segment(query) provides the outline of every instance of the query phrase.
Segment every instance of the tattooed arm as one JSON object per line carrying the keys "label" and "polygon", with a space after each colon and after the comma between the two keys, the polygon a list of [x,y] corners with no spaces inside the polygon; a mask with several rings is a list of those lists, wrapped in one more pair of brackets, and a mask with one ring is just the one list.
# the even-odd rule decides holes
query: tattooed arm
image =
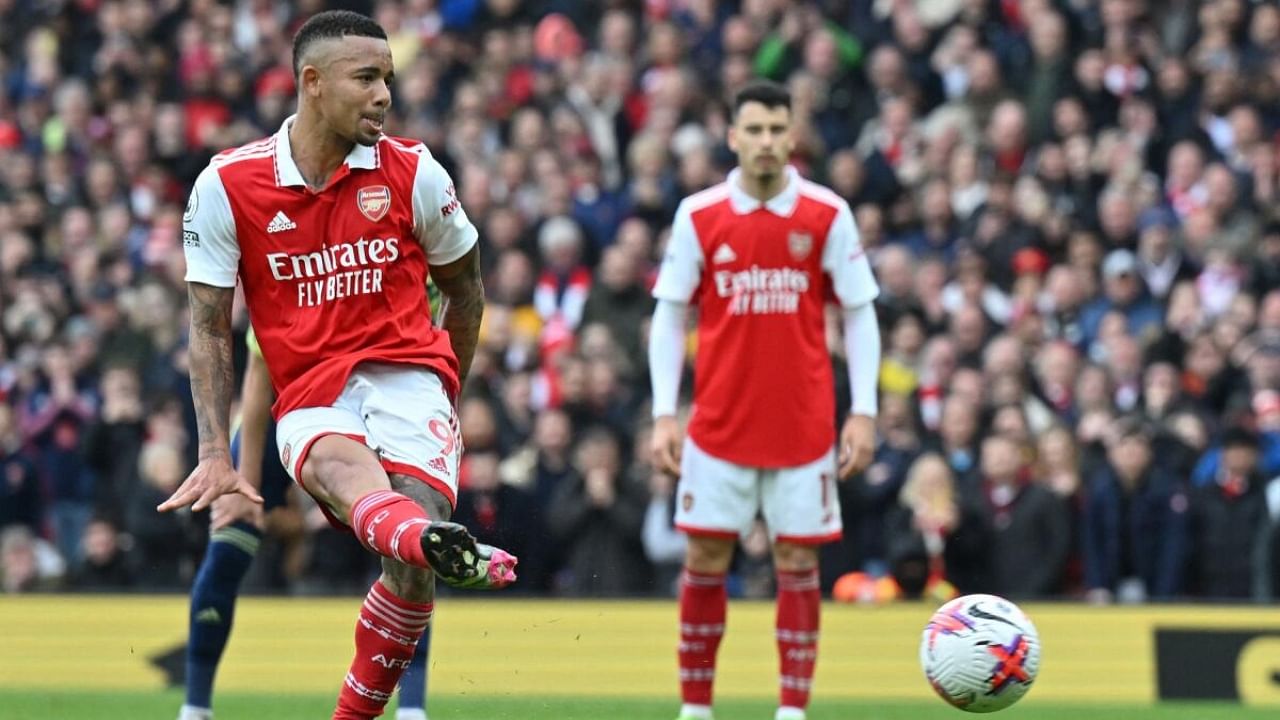
{"label": "tattooed arm", "polygon": [[430,273],[441,293],[445,303],[442,326],[449,334],[452,347],[459,364],[459,377],[460,385],[465,383],[471,367],[477,345],[479,331],[484,309],[484,294],[479,261],[479,248],[477,244],[458,260],[444,265],[431,267]]}
{"label": "tattooed arm", "polygon": [[191,318],[189,348],[190,381],[197,418],[199,442],[197,467],[171,497],[157,508],[162,512],[193,504],[193,510],[202,510],[218,497],[228,493],[240,493],[260,503],[261,499],[255,488],[234,470],[230,453],[230,407],[235,385],[232,357],[231,313],[234,289],[191,282],[188,286]]}
{"label": "tattooed arm", "polygon": [[190,377],[198,427],[200,461],[215,455],[230,456],[230,408],[234,390],[234,368],[232,362],[231,316],[234,288],[222,288],[190,282],[188,286],[190,309]]}

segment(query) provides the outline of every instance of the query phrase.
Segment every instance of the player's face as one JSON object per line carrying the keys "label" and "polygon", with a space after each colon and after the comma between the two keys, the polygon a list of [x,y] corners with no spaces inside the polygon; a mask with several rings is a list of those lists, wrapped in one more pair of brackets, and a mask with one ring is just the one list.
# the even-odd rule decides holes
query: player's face
{"label": "player's face", "polygon": [[728,134],[729,147],[737,154],[739,166],[746,172],[759,179],[770,178],[782,172],[794,148],[790,110],[782,106],[770,107],[758,102],[747,102],[740,107]]}
{"label": "player's face", "polygon": [[386,114],[391,104],[390,86],[394,75],[391,53],[386,40],[371,37],[349,36],[332,41],[328,59],[319,72],[317,91],[321,113],[334,133],[350,141],[369,146],[375,145],[381,135]]}

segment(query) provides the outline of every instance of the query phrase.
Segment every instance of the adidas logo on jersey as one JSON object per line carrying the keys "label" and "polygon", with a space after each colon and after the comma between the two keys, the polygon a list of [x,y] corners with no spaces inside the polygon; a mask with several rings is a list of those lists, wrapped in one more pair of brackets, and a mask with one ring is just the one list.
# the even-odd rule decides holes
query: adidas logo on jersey
{"label": "adidas logo on jersey", "polygon": [[427,462],[429,468],[443,475],[449,475],[448,465],[443,457],[438,456]]}
{"label": "adidas logo on jersey", "polygon": [[275,233],[289,230],[296,229],[297,225],[285,215],[282,211],[278,211],[268,225],[266,229],[268,233]]}
{"label": "adidas logo on jersey", "polygon": [[723,264],[733,262],[737,260],[736,254],[728,244],[721,244],[714,254],[712,259],[714,264]]}

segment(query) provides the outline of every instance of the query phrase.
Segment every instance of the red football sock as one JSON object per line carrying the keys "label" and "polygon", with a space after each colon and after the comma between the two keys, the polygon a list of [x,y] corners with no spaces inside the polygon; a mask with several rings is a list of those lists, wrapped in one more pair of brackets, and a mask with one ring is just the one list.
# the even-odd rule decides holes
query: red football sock
{"label": "red football sock", "polygon": [[680,632],[681,640],[678,652],[682,700],[685,705],[711,705],[717,650],[724,632],[727,612],[727,594],[724,574],[699,573],[686,569],[681,577],[680,592]]}
{"label": "red football sock", "polygon": [[350,525],[359,541],[371,550],[383,556],[420,568],[429,568],[421,546],[421,533],[430,520],[423,509],[407,496],[390,490],[371,492],[360,498],[353,506]]}
{"label": "red football sock", "polygon": [[776,633],[780,662],[781,706],[802,709],[807,708],[815,666],[819,633],[820,603],[819,577],[817,569],[801,571],[777,571],[778,588],[777,599]]}
{"label": "red football sock", "polygon": [[367,720],[381,715],[403,672],[409,665],[417,643],[430,621],[433,609],[433,604],[410,602],[396,597],[379,580],[373,586],[364,601],[356,627],[355,639],[356,653],[343,685],[332,720]]}

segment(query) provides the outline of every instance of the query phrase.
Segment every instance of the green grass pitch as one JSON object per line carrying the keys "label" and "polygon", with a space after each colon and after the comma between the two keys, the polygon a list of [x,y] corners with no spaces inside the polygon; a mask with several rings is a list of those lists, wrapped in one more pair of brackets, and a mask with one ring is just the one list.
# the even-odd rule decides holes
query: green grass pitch
{"label": "green grass pitch", "polygon": [[[500,696],[500,690],[492,696],[441,697],[428,700],[431,720],[672,720],[678,708],[674,700],[668,699],[513,698]],[[136,720],[143,719],[172,720],[182,700],[180,692],[64,692],[0,690],[0,718],[7,720]],[[1122,706],[1054,705],[1037,702],[1030,695],[1024,702],[998,715],[1001,720],[1080,720],[1260,720],[1276,717],[1274,709],[1246,709],[1237,705],[1183,704],[1151,706]],[[224,693],[217,698],[217,720],[324,720],[333,707],[333,698],[317,695]],[[884,703],[853,701],[818,701],[811,707],[810,720],[958,720],[970,716],[939,703]],[[769,720],[774,707],[769,701],[718,701],[716,709],[719,720]]]}

